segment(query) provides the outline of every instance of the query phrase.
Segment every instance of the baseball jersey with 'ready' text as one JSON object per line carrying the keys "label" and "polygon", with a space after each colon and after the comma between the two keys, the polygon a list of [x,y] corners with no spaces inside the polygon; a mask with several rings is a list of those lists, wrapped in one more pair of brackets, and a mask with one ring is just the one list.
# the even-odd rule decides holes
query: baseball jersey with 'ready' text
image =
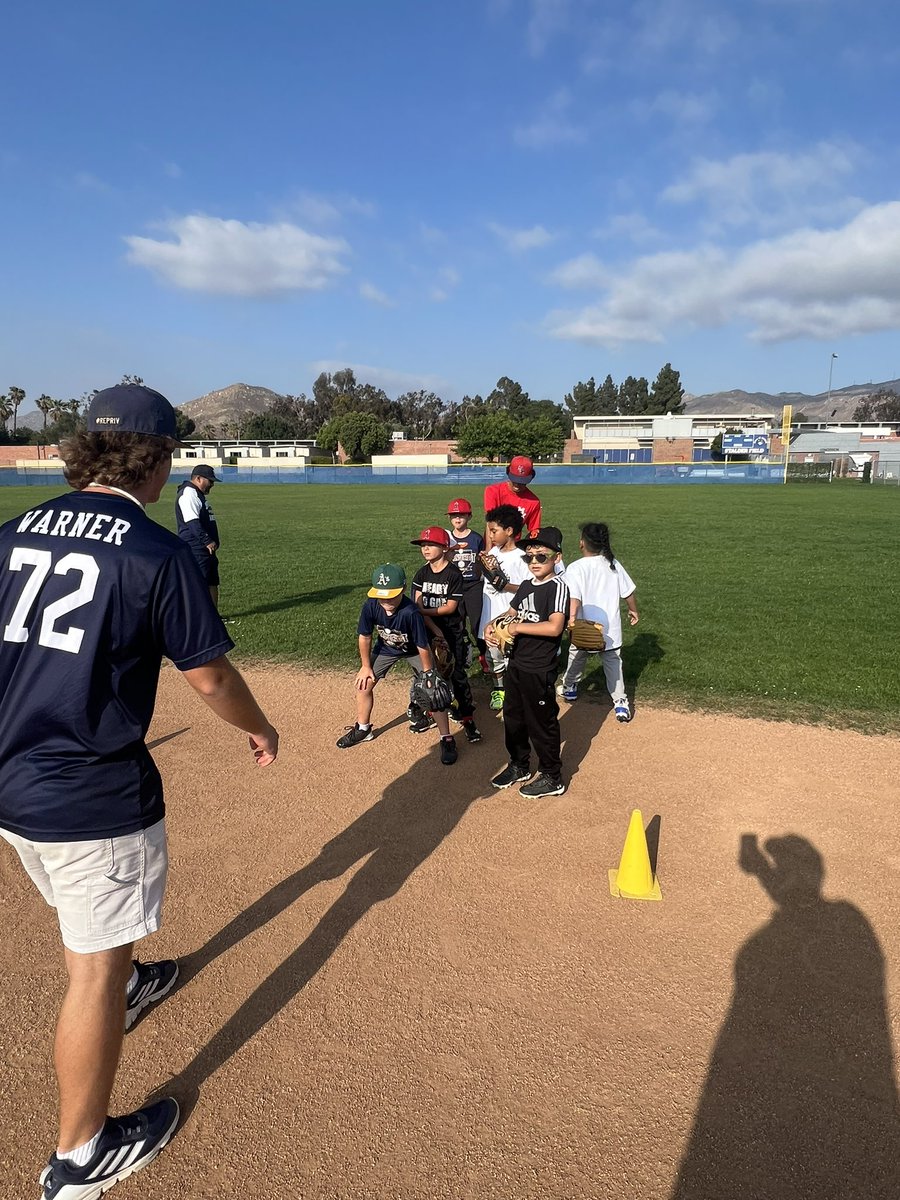
{"label": "baseball jersey with 'ready' text", "polygon": [[233,646],[189,550],[176,536],[150,520],[139,503],[126,496],[87,490],[45,501],[0,528],[0,734],[0,827],[33,841],[90,840],[136,832],[158,822],[164,814],[162,779],[144,742],[154,707],[162,656],[168,657],[180,671],[201,666],[228,652]]}

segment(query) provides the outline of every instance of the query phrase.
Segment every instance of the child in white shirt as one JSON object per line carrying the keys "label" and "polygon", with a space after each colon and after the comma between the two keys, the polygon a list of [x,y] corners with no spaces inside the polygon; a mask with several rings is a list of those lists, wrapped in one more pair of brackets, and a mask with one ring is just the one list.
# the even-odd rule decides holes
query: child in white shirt
{"label": "child in white shirt", "polygon": [[[629,722],[632,715],[625,690],[620,649],[622,642],[621,603],[624,599],[628,607],[630,624],[634,626],[640,621],[635,599],[635,585],[625,569],[615,558],[611,549],[608,528],[605,523],[593,522],[582,526],[580,545],[584,556],[567,566],[565,578],[570,592],[570,621],[579,617],[601,623],[606,647],[601,653],[607,687],[612,697],[616,719],[620,722]],[[583,675],[589,651],[577,649],[573,644],[569,650],[568,663],[563,679],[557,690],[564,700],[571,703],[577,699],[579,683]]]}

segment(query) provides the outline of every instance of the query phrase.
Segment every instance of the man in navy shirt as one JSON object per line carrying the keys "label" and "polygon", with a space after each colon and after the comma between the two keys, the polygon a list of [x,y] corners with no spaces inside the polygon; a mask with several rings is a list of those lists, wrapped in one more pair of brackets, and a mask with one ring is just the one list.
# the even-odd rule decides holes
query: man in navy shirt
{"label": "man in navy shirt", "polygon": [[207,498],[214,484],[221,481],[215,476],[213,468],[205,464],[199,464],[193,468],[191,477],[179,486],[176,498],[176,518],[178,535],[189,546],[209,588],[214,604],[218,605],[219,569],[217,554],[220,544],[218,525]]}
{"label": "man in navy shirt", "polygon": [[132,943],[158,928],[167,868],[162,782],[144,741],[153,712],[162,655],[167,656],[218,716],[248,733],[257,764],[265,767],[277,757],[278,736],[226,655],[233,646],[186,545],[147,517],[143,506],[157,501],[169,475],[176,428],[174,411],[165,397],[141,385],[122,385],[97,393],[87,415],[87,432],[77,434],[60,448],[73,492],[39,504],[0,528],[0,838],[11,844],[45,899],[57,910],[69,983],[58,1019],[55,1048],[60,1120],[58,1147],[41,1176],[43,1200],[91,1198],[151,1160],[168,1141],[178,1121],[178,1103],[167,1098],[117,1120],[106,1115],[124,1034],[141,1011],[171,990],[179,971],[175,962],[133,963]]}

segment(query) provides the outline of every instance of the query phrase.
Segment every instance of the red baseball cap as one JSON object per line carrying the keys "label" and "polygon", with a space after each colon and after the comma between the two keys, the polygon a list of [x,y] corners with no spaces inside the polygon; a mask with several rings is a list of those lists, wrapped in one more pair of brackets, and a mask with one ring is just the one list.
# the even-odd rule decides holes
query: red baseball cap
{"label": "red baseball cap", "polygon": [[511,479],[518,481],[527,482],[533,479],[535,475],[534,465],[531,459],[525,456],[516,456],[511,461],[507,469],[507,476]]}
{"label": "red baseball cap", "polygon": [[455,515],[466,514],[471,515],[473,510],[471,505],[465,498],[458,498],[453,500],[449,503],[447,511],[448,515]]}
{"label": "red baseball cap", "polygon": [[450,546],[450,537],[446,530],[440,527],[434,526],[423,529],[419,537],[410,542],[414,545],[432,544],[447,548]]}

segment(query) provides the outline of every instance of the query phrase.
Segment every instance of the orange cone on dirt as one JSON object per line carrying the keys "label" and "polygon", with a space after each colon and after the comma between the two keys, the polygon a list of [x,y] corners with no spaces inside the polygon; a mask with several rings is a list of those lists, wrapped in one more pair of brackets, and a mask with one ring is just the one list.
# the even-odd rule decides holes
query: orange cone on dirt
{"label": "orange cone on dirt", "polygon": [[662,897],[658,881],[653,874],[641,812],[635,808],[631,816],[618,870],[610,869],[608,873],[610,894],[618,898],[661,901]]}

